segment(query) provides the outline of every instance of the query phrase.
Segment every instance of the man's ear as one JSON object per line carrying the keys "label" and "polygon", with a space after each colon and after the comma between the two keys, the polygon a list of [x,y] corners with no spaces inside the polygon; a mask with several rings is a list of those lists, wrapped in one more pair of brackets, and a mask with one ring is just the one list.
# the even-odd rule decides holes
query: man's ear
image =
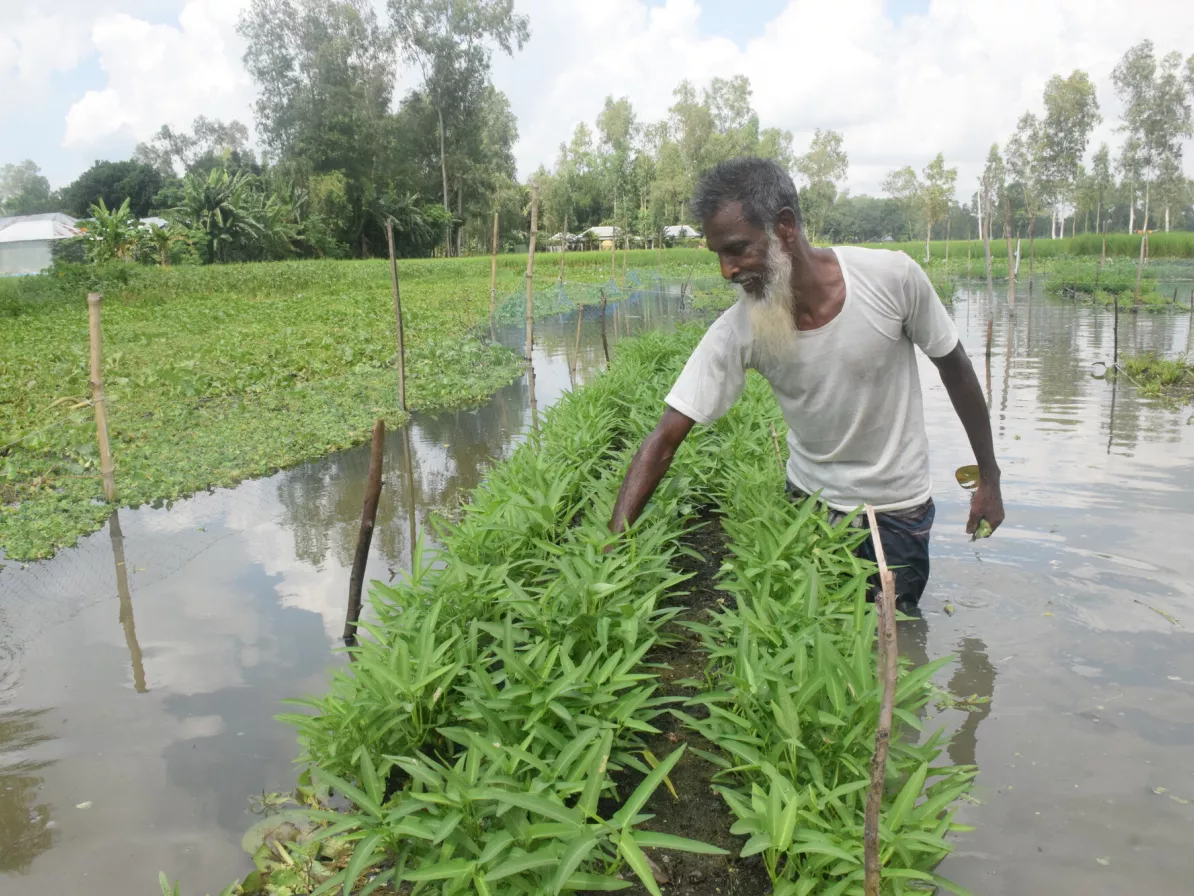
{"label": "man's ear", "polygon": [[794,212],[790,208],[784,207],[779,213],[774,227],[774,231],[784,248],[789,250],[795,247],[799,229]]}

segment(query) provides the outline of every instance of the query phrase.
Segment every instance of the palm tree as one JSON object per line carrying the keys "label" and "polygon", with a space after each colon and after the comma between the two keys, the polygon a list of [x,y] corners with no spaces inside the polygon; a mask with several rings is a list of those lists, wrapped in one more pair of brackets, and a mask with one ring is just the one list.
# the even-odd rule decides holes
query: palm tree
{"label": "palm tree", "polygon": [[190,174],[183,179],[183,203],[172,211],[183,225],[205,244],[205,263],[211,264],[220,261],[227,261],[229,248],[238,241],[260,237],[260,224],[252,216],[253,205],[250,193],[250,176],[243,171],[231,176],[225,168],[211,169],[206,178]]}

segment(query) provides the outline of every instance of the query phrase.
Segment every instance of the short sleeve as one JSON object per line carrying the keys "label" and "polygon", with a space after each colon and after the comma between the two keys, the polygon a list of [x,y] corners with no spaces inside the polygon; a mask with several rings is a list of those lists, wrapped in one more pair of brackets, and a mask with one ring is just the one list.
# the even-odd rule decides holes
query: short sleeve
{"label": "short sleeve", "polygon": [[903,320],[903,326],[910,339],[930,358],[939,358],[950,353],[957,345],[959,337],[953,321],[924,270],[912,258],[907,258],[907,269],[904,285],[904,296],[906,303]]}
{"label": "short sleeve", "polygon": [[700,424],[711,424],[724,415],[742,393],[745,384],[746,364],[746,347],[736,334],[730,321],[723,315],[708,330],[687,362],[682,372],[665,400],[669,406]]}

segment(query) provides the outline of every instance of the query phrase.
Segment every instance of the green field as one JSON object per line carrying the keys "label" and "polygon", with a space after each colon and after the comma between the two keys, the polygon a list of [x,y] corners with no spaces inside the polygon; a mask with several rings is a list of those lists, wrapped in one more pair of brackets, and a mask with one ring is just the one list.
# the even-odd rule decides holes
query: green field
{"label": "green field", "polygon": [[[98,527],[105,518],[93,413],[89,405],[87,289],[103,292],[104,369],[119,500],[123,506],[174,499],[208,487],[228,485],[363,441],[377,416],[399,423],[394,316],[388,264],[383,261],[301,261],[209,267],[70,269],[63,275],[0,280],[0,547],[10,560],[44,557]],[[402,261],[400,270],[407,339],[408,398],[412,409],[432,410],[479,403],[520,373],[520,359],[475,335],[488,329],[490,262],[488,258]],[[567,256],[566,280],[594,283],[610,279],[609,254],[577,253]],[[499,258],[498,297],[523,294],[526,255]],[[665,274],[684,278],[697,258],[711,265],[712,257],[694,249],[665,254]],[[540,255],[539,281],[549,294],[558,274],[558,256]],[[636,252],[628,260],[628,271],[658,261],[654,252]]]}
{"label": "green field", "polygon": [[[1066,256],[1101,258],[1103,242],[1101,235],[1090,233],[1060,239],[1036,238],[1032,247],[1036,260]],[[1149,234],[1149,256],[1153,258],[1173,258],[1194,259],[1194,232],[1176,231]],[[1111,233],[1107,235],[1106,248],[1108,257],[1139,258],[1141,236],[1124,233]],[[949,244],[951,261],[958,258],[965,259],[968,250],[979,264],[985,256],[983,242],[979,240],[952,240]],[[868,246],[904,251],[919,262],[924,259],[925,241],[875,243]],[[1007,259],[1007,242],[1000,236],[991,240],[992,258]],[[946,241],[935,240],[930,243],[932,257],[937,260],[945,257]],[[1029,240],[1025,237],[1020,240],[1022,271],[1028,260],[1030,249]]]}

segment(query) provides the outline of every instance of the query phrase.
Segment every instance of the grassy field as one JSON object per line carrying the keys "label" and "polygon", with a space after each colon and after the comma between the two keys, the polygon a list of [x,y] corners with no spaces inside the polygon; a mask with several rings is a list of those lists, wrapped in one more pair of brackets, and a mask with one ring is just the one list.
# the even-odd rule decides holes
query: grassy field
{"label": "grassy field", "polygon": [[[209,267],[74,269],[64,275],[0,280],[0,549],[10,559],[42,558],[99,526],[108,514],[102,502],[93,412],[89,405],[86,291],[103,291],[104,370],[119,500],[123,506],[170,499],[270,472],[366,439],[376,416],[399,423],[393,307],[388,264],[382,261],[306,261]],[[431,410],[478,403],[520,373],[518,357],[475,336],[488,328],[490,261],[479,259],[402,261],[400,267],[407,340],[408,398],[412,409]],[[610,279],[608,254],[578,253],[566,257],[566,280],[584,283]],[[498,297],[524,292],[526,256],[499,258],[497,286]],[[708,252],[679,250],[665,254],[665,275],[684,277],[697,260],[712,263]],[[539,281],[549,291],[558,273],[558,256],[540,256]],[[658,261],[654,252],[638,252],[628,258],[628,271]]]}
{"label": "grassy field", "polygon": [[[1036,260],[1067,256],[1101,258],[1103,244],[1101,235],[1091,233],[1058,239],[1036,238],[1033,248]],[[1194,259],[1194,232],[1152,233],[1149,237],[1149,255],[1153,258],[1173,258]],[[1141,236],[1124,233],[1112,233],[1107,235],[1107,256],[1113,257],[1139,258]],[[951,240],[949,246],[951,261],[959,257],[965,260],[968,249],[980,267],[984,256],[983,242],[979,240]],[[874,248],[884,248],[904,251],[919,262],[924,259],[924,240],[918,241],[867,244]],[[1001,237],[991,240],[991,257],[1005,259],[1008,255],[1006,241]],[[946,242],[931,241],[931,254],[934,259],[944,258]],[[1020,241],[1022,270],[1027,263],[1029,256],[1029,240],[1024,238]]]}

